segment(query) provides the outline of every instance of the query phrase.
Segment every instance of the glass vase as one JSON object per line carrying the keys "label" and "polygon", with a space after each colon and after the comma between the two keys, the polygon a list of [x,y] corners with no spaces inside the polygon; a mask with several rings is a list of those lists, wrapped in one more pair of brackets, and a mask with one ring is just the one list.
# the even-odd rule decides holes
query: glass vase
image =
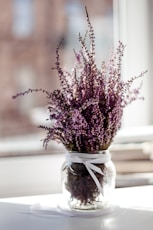
{"label": "glass vase", "polygon": [[65,162],[63,163],[61,172],[62,176],[62,185],[63,193],[68,205],[71,209],[80,210],[95,210],[107,208],[111,206],[113,194],[115,187],[116,170],[114,164],[110,158],[110,160],[104,163],[92,164],[100,169],[102,173],[101,174],[93,170],[92,173],[96,177],[101,188],[101,190],[100,190],[95,182],[95,180],[91,174],[90,170],[86,167],[85,163],[78,163],[72,162],[65,160]]}

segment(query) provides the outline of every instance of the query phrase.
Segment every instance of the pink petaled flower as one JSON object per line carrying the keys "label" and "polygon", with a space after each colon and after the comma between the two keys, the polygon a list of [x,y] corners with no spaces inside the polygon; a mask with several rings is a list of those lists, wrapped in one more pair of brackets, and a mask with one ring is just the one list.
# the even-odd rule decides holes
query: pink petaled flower
{"label": "pink petaled flower", "polygon": [[13,98],[32,92],[36,92],[40,91],[46,94],[47,99],[49,100],[48,107],[50,114],[50,120],[55,120],[54,126],[39,126],[47,131],[46,137],[44,140],[44,146],[47,147],[48,142],[51,140],[56,140],[62,142],[65,147],[70,151],[74,151],[90,153],[96,153],[101,150],[104,150],[108,148],[121,125],[121,120],[123,113],[123,109],[132,102],[138,99],[142,99],[139,95],[142,84],[136,88],[132,88],[134,81],[138,78],[142,78],[147,71],[142,72],[139,76],[133,77],[129,80],[125,82],[121,79],[121,64],[125,46],[120,41],[115,52],[112,52],[108,63],[103,62],[100,69],[97,66],[95,60],[95,40],[94,31],[89,18],[87,11],[86,11],[88,27],[89,30],[88,35],[90,43],[90,48],[86,44],[86,37],[84,38],[79,34],[79,40],[81,47],[78,52],[74,51],[75,58],[76,60],[73,68],[71,72],[64,70],[61,65],[59,52],[61,44],[57,47],[55,68],[58,74],[61,86],[60,89],[51,92],[41,89],[30,89],[22,93],[17,94]]}

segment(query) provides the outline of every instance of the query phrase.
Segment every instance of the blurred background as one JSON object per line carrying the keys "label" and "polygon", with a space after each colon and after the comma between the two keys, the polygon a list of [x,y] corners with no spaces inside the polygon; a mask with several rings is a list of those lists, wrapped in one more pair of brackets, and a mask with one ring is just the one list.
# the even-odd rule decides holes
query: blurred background
{"label": "blurred background", "polygon": [[80,31],[83,36],[87,29],[86,19],[84,5],[87,5],[96,32],[98,56],[101,61],[106,58],[113,43],[113,24],[112,1],[96,1],[94,5],[92,1],[66,0],[0,0],[1,7],[0,20],[0,67],[1,71],[0,78],[0,96],[1,100],[0,113],[0,137],[4,137],[18,135],[22,135],[33,132],[39,132],[32,120],[32,116],[35,111],[32,109],[46,106],[47,102],[45,96],[40,93],[18,98],[17,100],[12,100],[12,96],[29,88],[42,88],[51,91],[59,86],[56,72],[51,69],[54,65],[56,56],[55,55],[56,48],[61,39],[64,38],[64,43],[61,52],[61,61],[63,66],[68,68],[72,67],[73,53],[73,48],[78,48],[78,35]]}
{"label": "blurred background", "polygon": [[[87,26],[84,6],[87,6],[91,21],[95,31],[96,41],[96,60],[98,65],[109,57],[110,50],[117,45],[119,39],[126,45],[126,50],[122,69],[124,79],[140,74],[144,70],[148,69],[148,73],[144,80],[142,91],[142,95],[145,96],[145,101],[138,101],[128,107],[125,111],[122,123],[122,128],[115,140],[112,150],[112,156],[116,164],[118,175],[117,186],[124,186],[144,184],[149,184],[153,183],[153,166],[152,162],[153,148],[153,126],[152,75],[152,55],[153,47],[152,43],[153,31],[152,27],[153,21],[152,15],[153,7],[153,0],[117,0],[89,0],[0,0],[0,114],[0,196],[21,195],[26,194],[45,193],[50,191],[55,192],[59,192],[59,179],[53,182],[58,186],[51,186],[51,182],[48,175],[60,170],[52,168],[64,159],[58,156],[65,151],[62,145],[54,143],[50,143],[49,149],[45,151],[40,140],[44,138],[45,133],[36,126],[41,124],[45,124],[48,116],[46,109],[47,100],[44,95],[40,93],[32,94],[12,100],[12,96],[29,88],[40,88],[52,91],[60,86],[56,72],[53,69],[56,57],[56,48],[62,38],[65,40],[61,49],[61,62],[64,67],[71,69],[73,62],[73,48],[77,50],[79,47],[78,37],[79,31],[83,36],[86,32]],[[35,180],[37,173],[41,174],[39,180]],[[29,183],[29,177],[34,178]],[[54,158],[49,158],[51,153]],[[20,171],[21,176],[17,175]],[[12,189],[12,193],[8,190]]]}

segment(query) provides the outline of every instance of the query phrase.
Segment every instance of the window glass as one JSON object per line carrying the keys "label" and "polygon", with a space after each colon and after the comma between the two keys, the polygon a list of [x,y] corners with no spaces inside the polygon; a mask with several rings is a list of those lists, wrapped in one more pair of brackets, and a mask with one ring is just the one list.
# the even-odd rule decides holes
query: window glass
{"label": "window glass", "polygon": [[31,35],[33,31],[34,22],[33,1],[34,0],[13,0],[13,32],[15,36],[20,37],[27,37]]}
{"label": "window glass", "polygon": [[[7,30],[10,37],[7,39],[0,35],[0,66],[1,70],[0,87],[1,100],[4,100],[0,109],[0,152],[1,156],[9,155],[38,154],[43,151],[46,152],[43,148],[40,140],[44,138],[46,133],[42,132],[42,129],[37,128],[38,125],[46,124],[48,116],[46,109],[47,100],[45,96],[40,93],[32,94],[12,100],[12,96],[29,88],[42,88],[48,90],[52,90],[59,87],[58,77],[55,71],[50,70],[54,65],[56,58],[56,47],[63,36],[65,41],[61,51],[61,63],[64,67],[71,68],[73,64],[73,56],[74,58],[73,48],[77,50],[79,47],[78,36],[79,32],[84,36],[87,29],[86,16],[83,2],[78,0],[41,1],[27,0],[12,0],[9,4],[10,12],[12,12],[9,17],[12,18],[13,31],[9,31],[10,27],[6,23]],[[113,45],[113,7],[112,0],[106,1],[96,0],[93,8],[93,1],[87,1],[86,4],[96,34],[97,62],[101,63],[106,58]],[[28,148],[27,152],[21,144],[24,142]],[[33,146],[39,146],[35,152]],[[28,38],[33,33],[32,39]],[[35,25],[35,33],[32,32]],[[14,145],[18,149],[15,152]],[[29,142],[29,135],[32,142]]]}

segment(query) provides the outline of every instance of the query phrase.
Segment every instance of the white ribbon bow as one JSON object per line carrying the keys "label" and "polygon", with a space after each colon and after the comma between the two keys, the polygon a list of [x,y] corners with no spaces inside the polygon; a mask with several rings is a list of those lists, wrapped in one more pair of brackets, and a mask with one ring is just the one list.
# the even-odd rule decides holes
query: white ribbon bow
{"label": "white ribbon bow", "polygon": [[97,186],[97,187],[102,194],[103,194],[103,190],[101,185],[94,172],[94,171],[102,175],[104,175],[104,174],[101,169],[97,166],[94,164],[100,164],[105,163],[111,160],[111,156],[108,150],[106,150],[104,151],[99,152],[101,153],[95,154],[80,153],[74,152],[67,152],[66,154],[66,158],[68,166],[70,166],[72,162],[73,163],[80,163],[84,164],[89,173]]}

